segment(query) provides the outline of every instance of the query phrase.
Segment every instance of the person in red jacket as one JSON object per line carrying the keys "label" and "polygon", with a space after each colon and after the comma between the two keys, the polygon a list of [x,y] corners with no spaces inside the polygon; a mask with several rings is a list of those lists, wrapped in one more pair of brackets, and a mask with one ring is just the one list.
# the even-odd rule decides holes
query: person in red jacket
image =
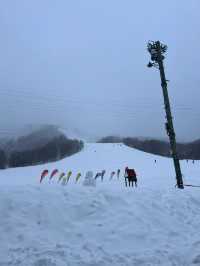
{"label": "person in red jacket", "polygon": [[137,176],[135,170],[133,169],[126,168],[126,173],[128,180],[129,187],[132,186],[132,188],[135,182],[135,187],[137,187]]}

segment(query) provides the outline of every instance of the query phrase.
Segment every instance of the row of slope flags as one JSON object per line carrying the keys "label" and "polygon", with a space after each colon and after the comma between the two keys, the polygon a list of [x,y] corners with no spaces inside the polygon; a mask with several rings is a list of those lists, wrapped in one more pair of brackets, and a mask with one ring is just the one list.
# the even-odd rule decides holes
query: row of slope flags
{"label": "row of slope flags", "polygon": [[[51,181],[54,177],[58,175],[58,183],[61,182],[62,182],[63,185],[67,184],[69,180],[72,175],[72,171],[70,171],[66,174],[67,173],[61,172],[60,175],[58,169],[54,169],[51,173],[49,177],[49,181]],[[40,183],[42,183],[42,182],[45,178],[45,177],[47,178],[49,174],[49,170],[45,169],[42,173],[40,179]],[[77,183],[81,176],[81,173],[78,173],[76,176],[75,180],[76,182]]]}
{"label": "row of slope flags", "polygon": [[[58,178],[57,182],[60,183],[60,182],[64,185],[65,185],[69,182],[70,178],[72,175],[72,171],[70,171],[67,173],[61,172],[60,175],[58,169],[54,169],[50,174],[49,170],[45,169],[41,174],[40,181],[41,184],[43,180],[49,176],[49,181],[51,181],[56,175]],[[104,176],[106,172],[105,170],[100,171],[102,172],[97,172],[95,176],[94,177],[95,181],[97,178],[101,178],[101,182],[102,180],[103,182]],[[120,169],[118,169],[117,172],[113,171],[111,172],[110,177],[110,181],[117,173],[117,177],[119,180],[120,173]],[[88,171],[86,174],[86,180],[89,176],[89,178],[93,178],[93,173],[92,171]],[[75,182],[76,184],[79,180],[81,176],[81,174],[82,173],[78,172],[75,178]]]}

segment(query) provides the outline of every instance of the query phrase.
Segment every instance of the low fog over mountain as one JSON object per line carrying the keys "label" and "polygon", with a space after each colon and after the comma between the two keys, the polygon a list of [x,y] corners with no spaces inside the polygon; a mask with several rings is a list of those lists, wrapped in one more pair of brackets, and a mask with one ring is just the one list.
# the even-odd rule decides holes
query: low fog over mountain
{"label": "low fog over mountain", "polygon": [[59,160],[67,156],[69,156],[80,151],[83,147],[83,142],[75,139],[68,138],[63,130],[51,125],[45,125],[35,128],[29,128],[23,132],[23,135],[19,135],[14,137],[0,138],[0,170],[9,167],[15,167],[32,165]]}

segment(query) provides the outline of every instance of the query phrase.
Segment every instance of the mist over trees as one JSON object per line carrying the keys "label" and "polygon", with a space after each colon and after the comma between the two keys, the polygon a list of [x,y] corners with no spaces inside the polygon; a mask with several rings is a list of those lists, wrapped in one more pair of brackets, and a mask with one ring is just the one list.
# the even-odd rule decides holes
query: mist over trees
{"label": "mist over trees", "polygon": [[68,138],[54,126],[45,126],[40,129],[36,131],[25,136],[20,137],[16,139],[11,139],[7,140],[3,139],[0,144],[0,169],[4,169],[10,167],[17,167],[33,165],[56,161],[73,154],[78,152],[82,149],[84,145],[82,141]]}

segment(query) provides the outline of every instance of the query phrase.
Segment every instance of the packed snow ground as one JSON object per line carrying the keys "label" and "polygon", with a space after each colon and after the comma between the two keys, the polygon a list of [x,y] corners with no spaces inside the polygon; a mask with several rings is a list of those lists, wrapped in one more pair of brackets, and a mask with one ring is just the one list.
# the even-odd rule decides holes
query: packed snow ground
{"label": "packed snow ground", "polygon": [[[200,265],[200,188],[187,187],[183,190],[174,189],[175,177],[172,160],[157,156],[150,155],[127,147],[121,144],[86,144],[84,150],[77,154],[57,162],[37,166],[3,170],[0,171],[0,266],[83,266],[98,266],[166,265]],[[138,175],[138,188],[125,188],[122,173],[119,181],[115,176],[113,180],[109,181],[111,171],[127,167],[134,167]],[[43,170],[48,168],[50,172],[56,168],[61,172],[72,170],[73,174],[67,186],[57,185],[57,175],[50,184],[47,178],[43,183],[39,184],[40,175]],[[200,161],[195,163],[183,161],[181,165],[184,176],[185,183],[200,185]],[[106,169],[105,179],[103,183],[98,179],[96,187],[86,187],[82,185],[85,173],[89,170],[96,172]],[[76,185],[75,176],[80,171],[83,175]]]}

